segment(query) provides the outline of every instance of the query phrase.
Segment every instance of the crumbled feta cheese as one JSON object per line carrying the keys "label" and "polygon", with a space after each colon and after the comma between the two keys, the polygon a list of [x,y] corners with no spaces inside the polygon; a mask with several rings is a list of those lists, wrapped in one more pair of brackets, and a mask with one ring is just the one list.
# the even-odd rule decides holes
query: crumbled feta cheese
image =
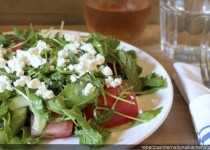
{"label": "crumbled feta cheese", "polygon": [[96,56],[96,60],[98,65],[102,65],[105,61],[105,57],[101,54],[97,54]]}
{"label": "crumbled feta cheese", "polygon": [[90,43],[86,44],[85,44],[80,47],[80,49],[85,51],[94,55],[96,54],[96,52],[92,44]]}
{"label": "crumbled feta cheese", "polygon": [[27,82],[28,84],[31,80],[31,77],[25,76],[20,76],[20,78],[13,82],[14,86],[16,87],[20,86],[18,87],[24,87]]}
{"label": "crumbled feta cheese", "polygon": [[42,65],[46,63],[46,59],[42,58],[39,54],[39,49],[35,47],[30,48],[28,51],[26,51],[19,50],[15,53],[17,53],[17,58],[18,58],[24,62],[25,64],[30,65],[35,68],[37,68]]}
{"label": "crumbled feta cheese", "polygon": [[44,65],[46,63],[46,59],[43,58],[39,55],[31,55],[31,57],[29,61],[29,63],[32,67],[37,68],[42,65]]}
{"label": "crumbled feta cheese", "polygon": [[0,57],[0,68],[5,68],[7,62],[4,58]]}
{"label": "crumbled feta cheese", "polygon": [[70,76],[70,81],[72,82],[76,82],[78,78],[76,74],[74,74]]}
{"label": "crumbled feta cheese", "polygon": [[78,42],[73,42],[75,43],[71,43],[64,46],[64,50],[68,50],[67,51],[69,50],[73,52],[74,54],[78,54],[79,50],[78,52],[78,49],[80,45]]}
{"label": "crumbled feta cheese", "polygon": [[122,79],[121,78],[117,78],[113,79],[112,76],[108,76],[108,77],[109,78],[105,79],[105,83],[108,88],[111,87],[115,88],[116,87],[120,85],[121,85],[122,81]]}
{"label": "crumbled feta cheese", "polygon": [[8,61],[7,62],[8,67],[9,68],[5,69],[8,73],[12,73],[16,72],[16,75],[19,76],[23,75],[24,74],[24,70],[23,70],[25,66],[24,60],[23,62],[21,59],[14,56],[13,57],[13,58]]}
{"label": "crumbled feta cheese", "polygon": [[28,64],[29,61],[28,60],[27,56],[28,52],[26,51],[21,50],[17,50],[16,53],[16,57],[22,61],[26,64]]}
{"label": "crumbled feta cheese", "polygon": [[4,68],[7,73],[12,73],[12,71],[8,66],[4,66],[6,67]]}
{"label": "crumbled feta cheese", "polygon": [[95,92],[93,91],[97,88],[91,83],[88,83],[84,89],[83,90],[83,94],[86,96],[93,92]]}
{"label": "crumbled feta cheese", "polygon": [[67,59],[62,58],[58,58],[57,61],[57,67],[62,67],[67,61]]}
{"label": "crumbled feta cheese", "polygon": [[100,66],[99,70],[101,71],[103,75],[108,76],[114,75],[113,74],[113,73],[110,67],[109,66],[105,66],[104,68],[104,66]]}
{"label": "crumbled feta cheese", "polygon": [[0,93],[4,92],[4,90],[7,90],[12,91],[13,90],[11,85],[12,81],[13,80],[11,80],[5,75],[1,75],[0,78]]}
{"label": "crumbled feta cheese", "polygon": [[68,53],[67,50],[63,49],[63,50],[58,51],[58,58],[67,58],[68,57]]}
{"label": "crumbled feta cheese", "polygon": [[79,58],[80,62],[80,63],[75,65],[75,70],[81,75],[86,74],[84,73],[97,72],[98,70],[98,64],[97,64],[98,62],[96,61],[96,57],[93,55],[89,53],[86,53]]}
{"label": "crumbled feta cheese", "polygon": [[27,83],[27,87],[33,89],[38,89],[41,84],[41,81],[40,80],[35,78],[36,79],[33,79]]}
{"label": "crumbled feta cheese", "polygon": [[45,42],[41,40],[40,39],[37,43],[37,46],[36,46],[39,50],[39,54],[41,54],[41,53],[45,48],[45,50],[49,50],[49,45]]}
{"label": "crumbled feta cheese", "polygon": [[81,38],[79,34],[73,34],[67,33],[63,35],[65,36],[64,37],[65,41],[72,42],[79,41],[77,42],[81,41]]}
{"label": "crumbled feta cheese", "polygon": [[35,94],[43,98],[44,99],[50,99],[54,97],[54,95],[53,91],[47,89],[47,88],[44,82],[42,82]]}
{"label": "crumbled feta cheese", "polygon": [[80,63],[75,65],[75,71],[79,73],[80,75],[84,75],[86,72],[89,72],[90,65],[89,67],[86,63],[83,62],[80,62]]}
{"label": "crumbled feta cheese", "polygon": [[3,58],[7,52],[5,48],[3,48],[0,44],[0,58]]}
{"label": "crumbled feta cheese", "polygon": [[71,64],[68,66],[68,68],[70,71],[74,71],[75,70],[75,66]]}
{"label": "crumbled feta cheese", "polygon": [[84,61],[88,60],[92,60],[95,59],[94,55],[93,55],[89,53],[86,53],[80,57],[79,56],[79,60],[84,62]]}
{"label": "crumbled feta cheese", "polygon": [[26,56],[30,55],[28,54],[33,55],[39,55],[39,49],[36,47],[32,47],[27,50],[29,51],[26,51]]}

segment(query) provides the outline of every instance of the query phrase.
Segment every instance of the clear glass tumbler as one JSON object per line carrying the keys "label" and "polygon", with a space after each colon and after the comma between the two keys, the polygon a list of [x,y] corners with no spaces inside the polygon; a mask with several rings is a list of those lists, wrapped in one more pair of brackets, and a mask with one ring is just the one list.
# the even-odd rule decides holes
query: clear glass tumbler
{"label": "clear glass tumbler", "polygon": [[199,63],[199,58],[200,48],[205,46],[207,38],[203,38],[210,33],[210,0],[160,0],[160,15],[161,37],[161,49],[171,58],[175,61],[178,61],[190,63]]}
{"label": "clear glass tumbler", "polygon": [[94,31],[99,32],[105,35],[111,35],[115,36],[115,37],[125,41],[133,41],[138,39],[143,32],[148,22],[151,10],[151,4],[150,0],[85,0],[84,6],[84,10],[85,20],[88,27],[90,31]]}

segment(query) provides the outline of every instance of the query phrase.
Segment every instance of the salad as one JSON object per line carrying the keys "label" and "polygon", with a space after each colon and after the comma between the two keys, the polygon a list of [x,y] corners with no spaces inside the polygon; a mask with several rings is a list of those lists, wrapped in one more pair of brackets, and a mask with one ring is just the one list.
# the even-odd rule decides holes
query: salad
{"label": "salad", "polygon": [[120,41],[111,36],[104,36],[99,33],[90,33],[86,36],[82,36],[74,34],[58,32],[52,36],[50,31],[44,31],[34,30],[32,27],[26,30],[14,29],[12,34],[0,34],[0,144],[37,144],[48,138],[63,138],[73,136],[78,136],[80,144],[97,145],[104,145],[106,141],[111,133],[110,129],[117,128],[122,129],[129,128],[148,121],[152,119],[160,113],[162,108],[154,110],[143,112],[138,108],[136,97],[145,94],[157,91],[165,86],[163,77],[153,72],[145,76],[141,76],[142,68],[136,64],[136,55],[134,51],[125,51],[119,48]]}

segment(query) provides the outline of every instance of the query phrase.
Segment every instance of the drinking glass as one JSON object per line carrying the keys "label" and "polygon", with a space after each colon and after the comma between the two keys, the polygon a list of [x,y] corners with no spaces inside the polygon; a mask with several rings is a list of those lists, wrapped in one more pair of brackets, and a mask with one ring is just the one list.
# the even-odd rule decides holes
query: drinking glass
{"label": "drinking glass", "polygon": [[210,34],[210,0],[160,0],[160,15],[161,37],[161,48],[167,55],[167,56],[175,61],[178,61],[190,63],[199,63],[200,53],[200,49],[206,47],[206,43],[207,43],[209,39],[204,37]]}
{"label": "drinking glass", "polygon": [[148,22],[151,10],[151,4],[150,0],[85,0],[84,7],[84,13],[85,19],[87,26],[91,32],[92,31],[99,32],[105,35],[112,35],[117,38],[126,41],[134,41],[138,39],[143,32]]}

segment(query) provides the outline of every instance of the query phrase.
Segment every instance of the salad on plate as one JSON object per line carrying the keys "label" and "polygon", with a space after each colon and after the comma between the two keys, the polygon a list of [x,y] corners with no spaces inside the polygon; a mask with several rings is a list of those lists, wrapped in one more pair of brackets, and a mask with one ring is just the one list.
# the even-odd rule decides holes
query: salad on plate
{"label": "salad on plate", "polygon": [[136,56],[135,52],[131,50],[127,51],[119,48],[120,41],[111,36],[104,36],[99,33],[89,33],[83,36],[77,34],[63,33],[59,31],[54,34],[47,30],[43,31],[35,30],[32,27],[26,30],[20,30],[15,27],[12,33],[4,34],[0,33],[0,144],[36,144],[41,143],[44,139],[57,138],[67,138],[73,136],[79,137],[79,144],[96,145],[104,145],[113,129],[121,129],[130,128],[139,124],[147,122],[157,116],[161,111],[161,107],[154,110],[147,111],[143,111],[138,108],[136,96],[154,92],[165,86],[163,77],[153,72],[145,76],[140,76],[144,66],[138,66],[136,62]]}

